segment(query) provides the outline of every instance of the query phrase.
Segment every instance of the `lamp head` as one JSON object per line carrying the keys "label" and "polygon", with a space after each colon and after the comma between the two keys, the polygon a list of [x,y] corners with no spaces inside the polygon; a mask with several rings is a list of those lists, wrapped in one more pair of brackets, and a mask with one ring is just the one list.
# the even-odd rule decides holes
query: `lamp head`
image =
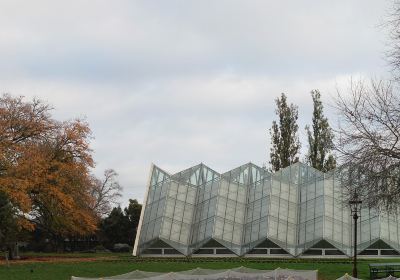
{"label": "lamp head", "polygon": [[361,199],[359,199],[357,192],[355,192],[351,200],[349,201],[351,212],[357,212],[361,211],[361,207],[362,203]]}

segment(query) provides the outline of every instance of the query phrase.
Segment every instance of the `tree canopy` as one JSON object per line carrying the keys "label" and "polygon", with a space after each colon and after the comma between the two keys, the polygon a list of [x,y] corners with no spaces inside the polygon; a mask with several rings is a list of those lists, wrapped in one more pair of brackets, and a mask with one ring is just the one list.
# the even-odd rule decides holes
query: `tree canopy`
{"label": "tree canopy", "polygon": [[284,168],[299,160],[300,143],[298,133],[298,126],[297,122],[298,116],[298,107],[292,104],[288,105],[286,96],[283,92],[280,97],[275,100],[277,107],[275,111],[279,119],[278,122],[274,120],[272,124],[272,128],[270,130],[271,139],[270,160],[270,167],[272,171],[276,171],[282,168]]}
{"label": "tree canopy", "polygon": [[306,162],[311,166],[323,172],[326,172],[335,168],[336,166],[336,161],[332,153],[333,145],[333,132],[329,125],[328,120],[323,113],[323,105],[321,99],[321,93],[317,90],[312,90],[311,94],[313,102],[313,109],[312,124],[311,129],[308,125],[306,128],[308,139],[308,152],[306,158]]}
{"label": "tree canopy", "polygon": [[344,184],[350,186],[360,194],[365,202],[371,206],[382,207],[386,209],[397,208],[400,197],[400,97],[394,93],[392,84],[387,82],[371,82],[370,84],[360,81],[351,84],[350,94],[345,95],[339,94],[337,101],[337,107],[340,118],[340,125],[336,142],[336,147],[339,152]]}
{"label": "tree canopy", "polygon": [[[54,119],[51,114],[52,108],[46,103],[36,99],[27,102],[23,97],[15,97],[5,94],[0,97],[0,191],[2,203],[12,210],[7,217],[13,217],[18,227],[31,230],[35,227],[39,227],[55,236],[61,236],[78,234],[82,235],[95,232],[99,219],[99,213],[95,207],[98,198],[94,194],[99,182],[90,172],[94,165],[90,147],[91,131],[88,124],[84,120],[78,119],[66,121],[59,121]],[[110,175],[113,186],[117,184],[114,172]],[[107,204],[109,197],[102,198],[102,204]],[[121,191],[119,186],[115,191]]]}
{"label": "tree canopy", "polygon": [[105,239],[105,244],[110,248],[112,244],[119,243],[125,243],[130,245],[134,244],[142,206],[136,199],[129,199],[129,205],[123,211],[120,206],[114,207],[110,213],[107,217],[103,219],[100,229],[104,239]]}

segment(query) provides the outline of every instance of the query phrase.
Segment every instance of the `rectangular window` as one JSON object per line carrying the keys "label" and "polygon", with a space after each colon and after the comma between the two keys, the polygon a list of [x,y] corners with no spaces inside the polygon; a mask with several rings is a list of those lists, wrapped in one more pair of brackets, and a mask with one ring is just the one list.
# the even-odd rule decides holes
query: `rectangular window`
{"label": "rectangular window", "polygon": [[193,254],[201,254],[199,255],[203,254],[207,254],[206,255],[210,254],[214,254],[214,249],[202,249],[204,248],[200,249]]}
{"label": "rectangular window", "polygon": [[283,249],[270,249],[270,253],[271,255],[274,254],[282,254],[287,255],[288,253]]}
{"label": "rectangular window", "polygon": [[247,254],[268,254],[268,249],[260,249],[256,248],[252,250]]}

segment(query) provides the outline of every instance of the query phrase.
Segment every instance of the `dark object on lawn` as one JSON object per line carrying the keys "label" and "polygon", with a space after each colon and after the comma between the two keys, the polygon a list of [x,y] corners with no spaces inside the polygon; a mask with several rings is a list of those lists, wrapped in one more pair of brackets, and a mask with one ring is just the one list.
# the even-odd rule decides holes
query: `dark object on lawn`
{"label": "dark object on lawn", "polygon": [[91,249],[80,251],[82,253],[96,253],[96,249],[94,248]]}
{"label": "dark object on lawn", "polygon": [[400,275],[400,263],[375,263],[373,264],[369,264],[370,274],[370,279],[378,279],[383,277],[396,276]]}
{"label": "dark object on lawn", "polygon": [[131,247],[127,244],[120,243],[116,243],[115,245],[114,243],[113,250],[115,252],[127,252],[131,251]]}

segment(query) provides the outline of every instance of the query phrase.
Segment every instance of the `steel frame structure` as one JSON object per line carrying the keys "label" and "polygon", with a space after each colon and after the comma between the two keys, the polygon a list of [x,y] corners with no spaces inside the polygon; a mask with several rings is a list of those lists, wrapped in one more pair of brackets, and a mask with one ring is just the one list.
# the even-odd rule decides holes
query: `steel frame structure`
{"label": "steel frame structure", "polygon": [[[225,173],[219,173],[204,165],[200,164],[174,174],[169,174],[155,165],[151,166],[150,175],[134,247],[133,255],[146,255],[146,251],[157,241],[161,241],[185,256],[195,255],[207,243],[211,240],[215,241],[230,252],[239,256],[249,255],[261,243],[268,240],[282,249],[289,255],[295,257],[308,254],[322,241],[330,245],[343,255],[352,256],[352,231],[351,215],[344,191],[334,171],[327,174],[301,163],[296,163],[274,173],[250,163],[248,163]],[[385,243],[396,255],[400,250],[400,226],[398,213],[389,215],[373,209],[363,207],[358,224],[358,252],[364,251],[378,241]]]}

